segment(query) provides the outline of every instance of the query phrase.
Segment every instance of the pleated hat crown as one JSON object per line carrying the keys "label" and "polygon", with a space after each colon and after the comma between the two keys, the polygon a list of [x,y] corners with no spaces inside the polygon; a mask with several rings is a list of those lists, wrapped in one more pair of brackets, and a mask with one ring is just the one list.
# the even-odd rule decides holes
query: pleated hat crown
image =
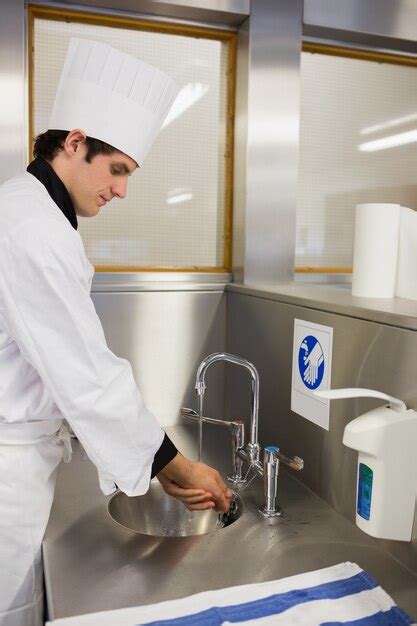
{"label": "pleated hat crown", "polygon": [[79,127],[89,136],[106,142],[132,158],[141,166],[159,131],[178,93],[178,88],[172,79],[156,68],[132,56],[103,43],[85,39],[71,38],[70,43],[58,86],[49,126],[51,130],[71,130]]}

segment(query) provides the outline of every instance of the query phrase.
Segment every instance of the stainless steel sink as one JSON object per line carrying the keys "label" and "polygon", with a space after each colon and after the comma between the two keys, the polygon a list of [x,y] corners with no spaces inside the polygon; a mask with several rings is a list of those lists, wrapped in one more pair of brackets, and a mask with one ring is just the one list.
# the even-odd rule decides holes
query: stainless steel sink
{"label": "stainless steel sink", "polygon": [[143,496],[129,497],[120,491],[112,496],[108,503],[108,513],[116,523],[129,530],[145,535],[169,537],[183,537],[207,534],[225,527],[233,523],[242,515],[242,505],[240,499],[236,498],[236,504],[230,512],[224,515],[212,510],[190,512],[182,503],[166,494],[159,482],[152,482],[149,491]]}

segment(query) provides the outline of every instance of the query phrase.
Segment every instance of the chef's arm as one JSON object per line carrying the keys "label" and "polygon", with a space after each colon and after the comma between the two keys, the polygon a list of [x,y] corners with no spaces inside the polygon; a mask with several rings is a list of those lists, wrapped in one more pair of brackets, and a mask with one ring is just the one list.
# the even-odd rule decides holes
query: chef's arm
{"label": "chef's arm", "polygon": [[5,311],[6,330],[19,348],[22,355],[40,376],[48,393],[43,401],[53,400],[50,410],[65,416],[83,445],[89,457],[98,468],[101,488],[107,494],[112,492],[115,484],[129,496],[141,495],[147,491],[152,470],[166,482],[164,486],[174,497],[192,497],[188,490],[208,491],[220,508],[225,506],[221,480],[216,471],[201,464],[192,463],[178,453],[144,403],[133,376],[131,365],[111,352],[107,345],[102,327],[89,294],[84,253],[79,236],[59,217],[41,220],[32,219],[23,224],[13,238],[5,237],[1,243],[0,283],[3,300],[0,315]]}
{"label": "chef's arm", "polygon": [[[131,366],[126,360],[119,358],[108,348],[102,327],[89,294],[88,269],[79,235],[58,217],[39,220],[32,218],[22,225],[12,238],[6,237],[1,240],[0,285],[2,296],[0,316],[4,316],[7,333],[16,344],[27,363],[33,367],[44,383],[45,395],[38,400],[45,403],[49,413],[55,417],[64,416],[83,445],[86,452],[99,471],[100,485],[105,494],[112,493],[115,484],[129,496],[141,495],[148,490],[152,464],[164,438],[164,433],[154,416],[148,410],[136,385]],[[33,212],[36,216],[36,204],[34,200]]]}

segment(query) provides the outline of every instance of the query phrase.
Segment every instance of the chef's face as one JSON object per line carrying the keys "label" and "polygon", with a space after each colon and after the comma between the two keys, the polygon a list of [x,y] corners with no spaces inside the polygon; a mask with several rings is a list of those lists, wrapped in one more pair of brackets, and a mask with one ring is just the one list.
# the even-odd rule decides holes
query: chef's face
{"label": "chef's face", "polygon": [[135,161],[124,153],[117,151],[111,154],[99,154],[93,157],[89,163],[86,159],[87,151],[85,141],[79,141],[74,156],[71,183],[68,190],[73,201],[77,216],[90,217],[97,215],[102,207],[115,197],[125,198],[129,176],[138,168]]}

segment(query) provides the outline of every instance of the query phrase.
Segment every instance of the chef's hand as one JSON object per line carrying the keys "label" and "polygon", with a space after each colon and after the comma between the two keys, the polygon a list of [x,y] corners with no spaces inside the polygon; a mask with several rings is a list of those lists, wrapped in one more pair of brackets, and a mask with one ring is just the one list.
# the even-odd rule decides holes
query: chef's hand
{"label": "chef's hand", "polygon": [[189,489],[180,487],[178,484],[165,476],[160,472],[157,476],[165,491],[169,495],[180,500],[189,510],[204,510],[210,508],[215,508],[215,504],[211,493],[201,489]]}
{"label": "chef's hand", "polygon": [[213,508],[226,512],[228,509],[233,495],[216,470],[201,462],[191,462],[178,452],[173,460],[165,466],[157,476],[167,494],[180,500],[190,510],[201,510]]}

